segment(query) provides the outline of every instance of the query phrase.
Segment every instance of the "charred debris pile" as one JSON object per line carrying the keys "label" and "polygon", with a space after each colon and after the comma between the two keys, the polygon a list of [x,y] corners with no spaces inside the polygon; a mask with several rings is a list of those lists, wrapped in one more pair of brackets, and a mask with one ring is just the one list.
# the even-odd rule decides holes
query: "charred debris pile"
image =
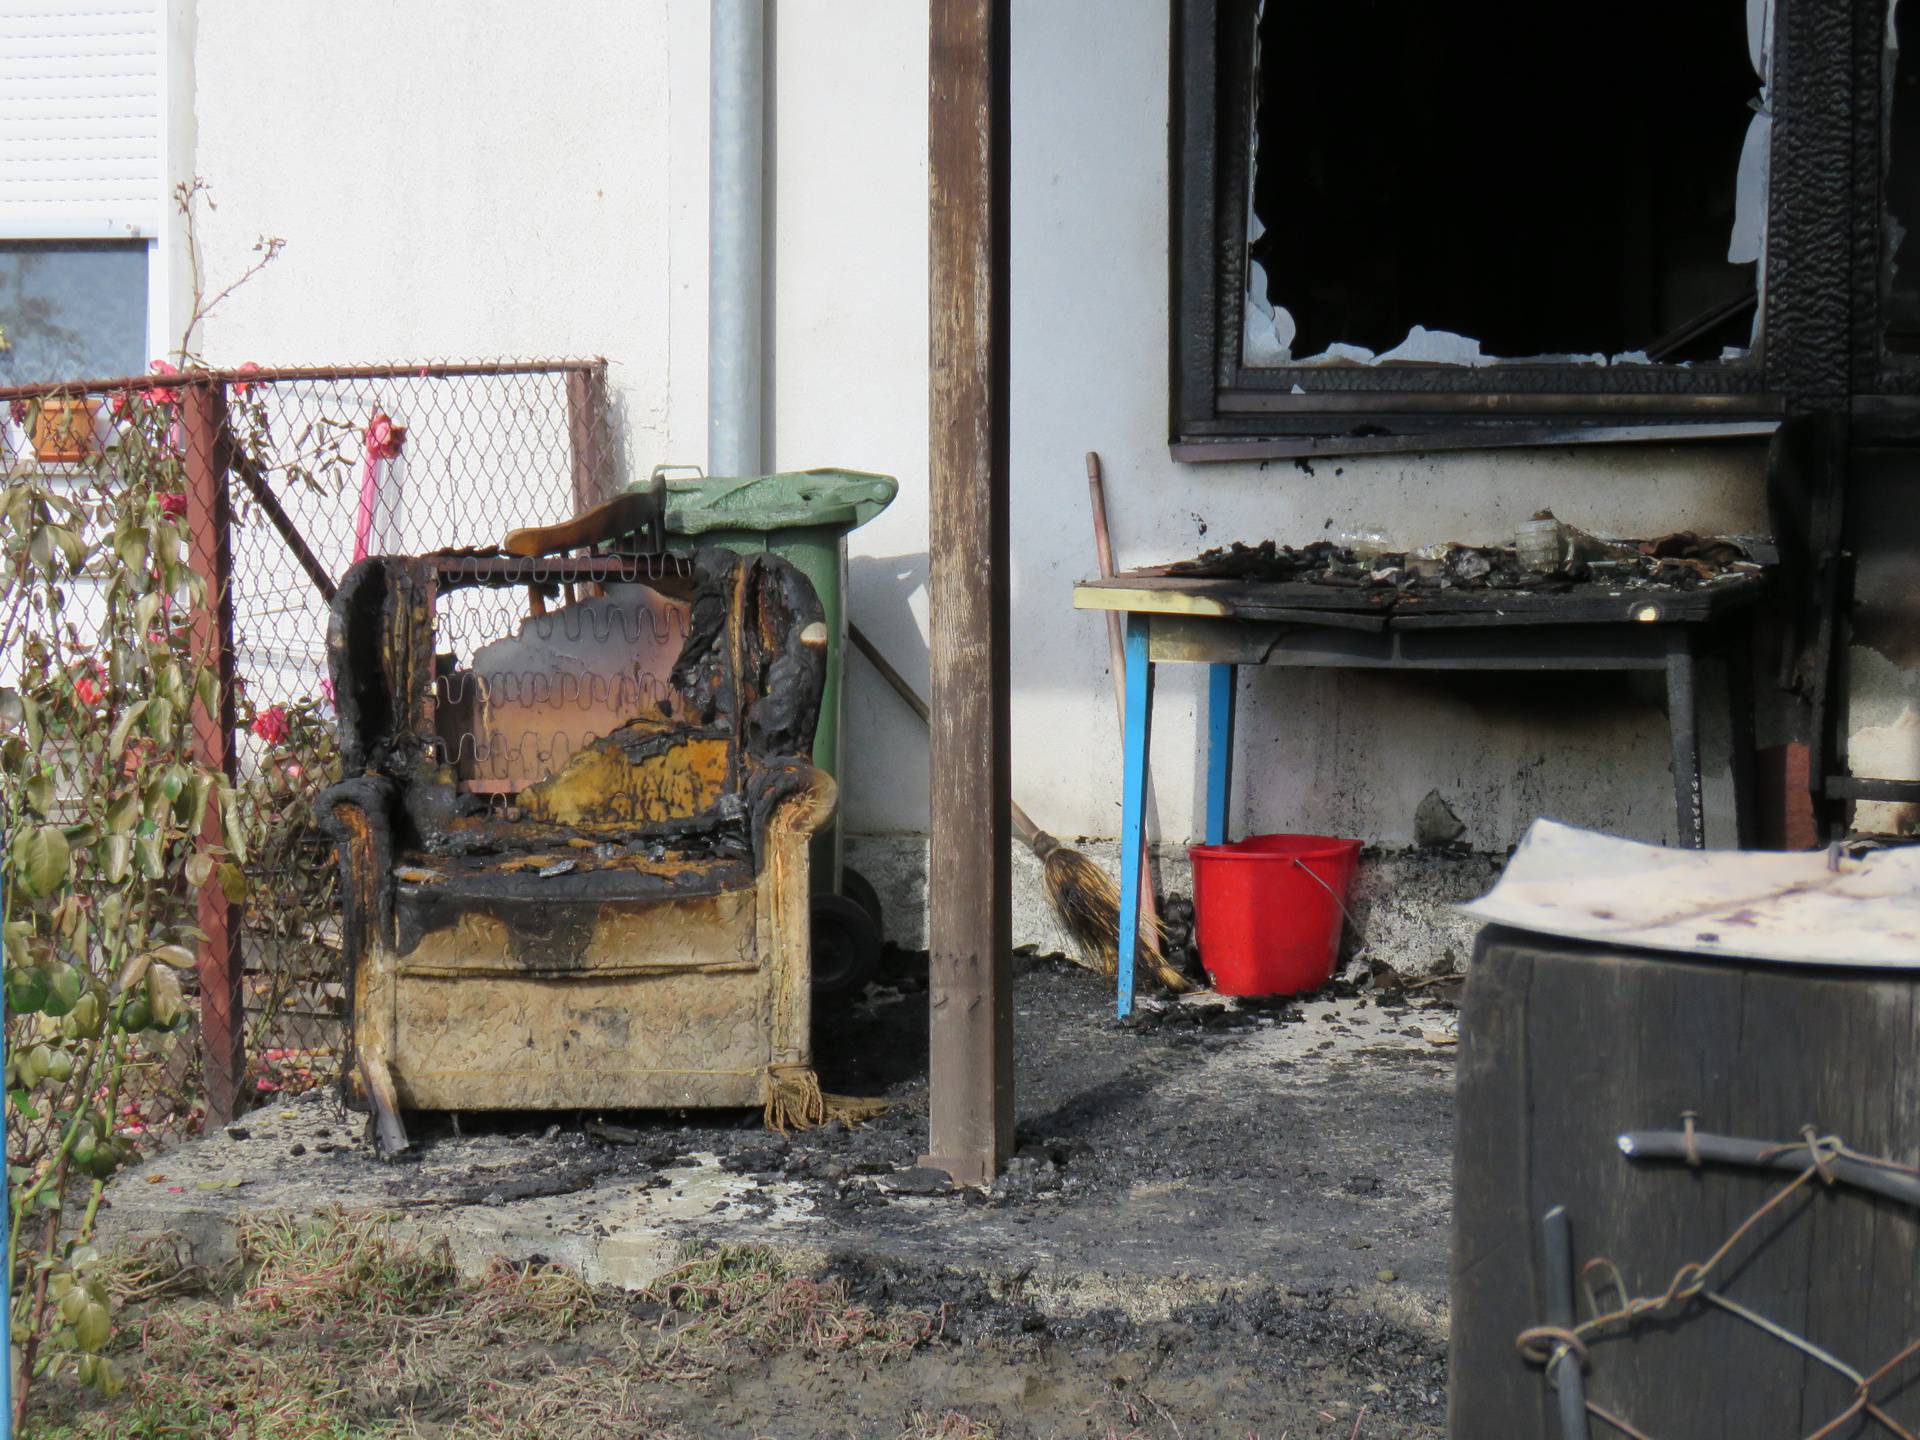
{"label": "charred debris pile", "polygon": [[1164,574],[1181,577],[1308,583],[1346,589],[1424,593],[1439,591],[1524,591],[1555,594],[1588,585],[1614,589],[1660,587],[1687,590],[1737,576],[1759,574],[1771,558],[1771,547],[1745,539],[1680,531],[1645,540],[1616,540],[1593,535],[1541,511],[1519,529],[1513,545],[1470,545],[1450,541],[1401,552],[1324,539],[1298,548],[1268,539],[1255,544],[1237,542],[1164,567]]}

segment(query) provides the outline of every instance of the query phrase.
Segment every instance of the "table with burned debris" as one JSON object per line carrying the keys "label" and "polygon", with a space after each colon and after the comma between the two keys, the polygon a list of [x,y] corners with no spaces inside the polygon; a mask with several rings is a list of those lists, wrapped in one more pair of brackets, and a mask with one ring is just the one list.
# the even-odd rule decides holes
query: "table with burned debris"
{"label": "table with burned debris", "polygon": [[[1127,617],[1121,935],[1136,934],[1154,667],[1163,661],[1209,665],[1205,840],[1216,845],[1227,838],[1237,674],[1240,665],[1421,671],[1650,671],[1664,674],[1669,712],[1678,837],[1681,845],[1704,848],[1706,832],[1699,738],[1701,658],[1718,648],[1726,649],[1736,840],[1742,847],[1752,843],[1752,719],[1749,622],[1766,586],[1765,574],[1732,573],[1695,586],[1582,584],[1559,590],[1416,590],[1341,587],[1311,582],[1194,577],[1154,568],[1076,584],[1076,608],[1121,612]],[[1118,1012],[1132,1008],[1132,947],[1122,947],[1118,978]]]}

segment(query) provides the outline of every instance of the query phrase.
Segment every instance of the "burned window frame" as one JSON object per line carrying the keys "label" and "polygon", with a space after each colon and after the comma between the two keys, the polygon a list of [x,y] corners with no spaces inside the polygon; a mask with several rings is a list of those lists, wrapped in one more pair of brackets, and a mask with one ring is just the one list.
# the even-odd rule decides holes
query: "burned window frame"
{"label": "burned window frame", "polygon": [[1920,394],[1920,364],[1887,350],[1880,320],[1884,213],[1882,83],[1887,0],[1776,0],[1772,41],[1772,143],[1761,325],[1753,363],[1737,366],[1610,366],[1517,362],[1478,367],[1414,365],[1392,367],[1254,366],[1243,361],[1254,75],[1248,59],[1260,0],[1173,0],[1170,101],[1170,443],[1175,460],[1236,459],[1590,442],[1704,439],[1766,434],[1792,412],[1841,407],[1856,393]]}

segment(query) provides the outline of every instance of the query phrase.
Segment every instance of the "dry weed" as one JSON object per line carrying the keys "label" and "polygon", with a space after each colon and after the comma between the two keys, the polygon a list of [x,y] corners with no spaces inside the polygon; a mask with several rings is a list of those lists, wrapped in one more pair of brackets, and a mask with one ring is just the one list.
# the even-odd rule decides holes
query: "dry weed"
{"label": "dry weed", "polygon": [[[139,1318],[122,1343],[130,1382],[118,1399],[89,1407],[71,1395],[60,1401],[64,1424],[43,1413],[24,1434],[35,1440],[430,1440],[568,1440],[588,1435],[616,1440],[687,1440],[656,1409],[675,1381],[702,1381],[733,1365],[780,1351],[823,1362],[839,1357],[873,1362],[904,1354],[938,1335],[937,1319],[919,1312],[882,1316],[850,1299],[843,1284],[792,1273],[766,1250],[715,1250],[691,1257],[639,1298],[660,1312],[654,1325],[632,1318],[632,1297],[601,1293],[560,1267],[496,1263],[473,1282],[457,1278],[444,1245],[414,1246],[396,1233],[389,1217],[335,1212],[310,1219],[259,1218],[242,1226],[239,1264],[218,1278],[193,1270],[176,1248],[145,1246],[121,1258],[113,1273]],[[993,1430],[956,1412],[915,1422],[928,1440],[992,1440]],[[202,1293],[181,1299],[180,1290],[198,1284]]]}
{"label": "dry weed", "polygon": [[915,1412],[897,1440],[997,1440],[997,1432],[991,1424],[956,1410],[950,1410],[934,1417],[922,1412]]}
{"label": "dry weed", "polygon": [[849,1297],[844,1282],[793,1274],[771,1251],[757,1247],[723,1247],[699,1254],[663,1276],[644,1292],[644,1298],[665,1311],[656,1328],[660,1340],[652,1360],[656,1366],[681,1377],[707,1373],[715,1359],[734,1349],[795,1351],[815,1360],[850,1354],[876,1361],[901,1356],[938,1337],[944,1318],[912,1310],[883,1317]]}
{"label": "dry weed", "polygon": [[272,1216],[243,1219],[236,1239],[250,1279],[240,1303],[295,1323],[318,1323],[351,1315],[361,1320],[400,1315],[417,1315],[445,1308],[457,1283],[451,1256],[443,1240],[422,1248],[402,1241],[393,1234],[391,1217],[335,1209],[310,1218]]}

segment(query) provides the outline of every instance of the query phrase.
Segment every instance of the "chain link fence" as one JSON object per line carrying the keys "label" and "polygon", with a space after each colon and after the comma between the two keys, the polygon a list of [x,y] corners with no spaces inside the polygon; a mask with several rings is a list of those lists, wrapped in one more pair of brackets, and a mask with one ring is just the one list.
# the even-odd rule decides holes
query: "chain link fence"
{"label": "chain link fence", "polygon": [[[365,556],[491,546],[516,527],[554,522],[611,494],[622,480],[610,441],[603,361],[558,361],[266,368],[60,383],[7,392],[15,402],[1,442],[10,468],[33,467],[55,476],[71,464],[38,417],[62,409],[110,456],[116,419],[135,397],[170,408],[173,442],[185,460],[188,562],[207,582],[208,599],[192,619],[226,681],[195,745],[205,761],[228,769],[236,788],[244,886],[208,877],[199,898],[200,928],[209,935],[188,985],[195,1039],[156,1062],[178,1087],[189,1088],[197,1059],[209,1112],[224,1119],[265,1094],[296,1092],[336,1080],[346,1037],[334,851],[315,823],[314,800],[339,775],[327,646],[331,594],[350,566]],[[525,612],[522,598],[507,591],[467,590],[450,597],[435,628],[459,654],[510,631]]]}

